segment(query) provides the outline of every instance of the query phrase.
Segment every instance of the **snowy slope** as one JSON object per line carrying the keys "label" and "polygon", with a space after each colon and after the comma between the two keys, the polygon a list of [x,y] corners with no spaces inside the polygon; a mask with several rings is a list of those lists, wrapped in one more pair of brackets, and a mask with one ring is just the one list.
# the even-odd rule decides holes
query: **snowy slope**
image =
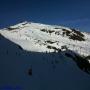
{"label": "snowy slope", "polygon": [[[71,50],[73,50],[78,53],[82,55],[86,56],[90,55],[90,35],[83,32],[80,33],[84,35],[81,39],[82,40],[76,40],[70,39],[70,34],[72,37],[75,33],[76,35],[76,37],[78,36],[77,33],[76,33],[71,29],[66,27],[57,26],[53,25],[48,25],[37,23],[28,22],[24,22],[13,26],[11,26],[8,28],[7,28],[0,30],[0,33],[5,37],[15,43],[21,46],[24,50],[38,52],[54,52],[55,50],[53,47],[57,48],[56,49],[57,51],[57,49],[61,49],[61,46],[65,46],[65,45]],[[50,47],[48,49],[48,46],[50,46],[52,47],[50,50]],[[79,37],[78,38],[82,37],[81,36]],[[83,40],[84,39],[86,40]]]}
{"label": "snowy slope", "polygon": [[[90,41],[90,36],[88,33],[82,32],[82,33],[84,36],[82,40],[80,39],[74,40],[71,38],[70,40],[70,36],[73,35],[72,29],[65,27],[52,25],[48,25],[37,23],[28,22],[24,22],[13,26],[8,27],[10,28],[5,28],[0,30],[0,87],[6,85],[15,87],[18,86],[24,90],[71,90],[89,90],[90,88],[90,64],[86,61],[79,57],[77,57],[81,59],[77,59],[75,57],[77,54],[75,53],[81,54],[79,55],[89,56],[90,54],[90,45],[89,47]],[[32,68],[32,76],[29,76],[28,73],[29,68]],[[69,34],[71,34],[69,35],[63,34],[63,32],[67,32],[64,30],[70,31]],[[74,60],[73,58],[74,58],[76,59]]]}

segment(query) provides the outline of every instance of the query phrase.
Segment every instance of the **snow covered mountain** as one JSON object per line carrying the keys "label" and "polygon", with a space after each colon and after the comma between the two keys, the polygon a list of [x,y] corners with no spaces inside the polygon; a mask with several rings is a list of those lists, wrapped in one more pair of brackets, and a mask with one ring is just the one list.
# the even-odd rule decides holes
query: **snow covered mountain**
{"label": "snow covered mountain", "polygon": [[[22,71],[21,67],[25,70],[29,67],[33,67],[33,66],[38,68],[39,72],[41,72],[45,74],[47,76],[46,71],[51,75],[52,71],[48,70],[52,65],[54,70],[56,68],[56,64],[60,64],[58,66],[59,70],[61,68],[60,72],[64,73],[61,76],[68,73],[65,71],[69,71],[69,72],[68,76],[75,75],[77,71],[82,78],[85,75],[90,78],[88,75],[89,73],[90,75],[90,34],[85,32],[81,32],[78,30],[66,27],[59,26],[55,25],[49,25],[37,23],[29,22],[25,21],[25,22],[6,28],[0,30],[0,57],[2,61],[0,61],[1,65],[3,68],[4,69],[0,68],[2,74],[1,75],[2,77],[5,76],[4,78],[0,78],[1,79],[0,83],[3,82],[4,82],[8,83],[8,77],[10,77],[11,76],[12,78],[9,83],[11,82],[15,83],[14,82],[13,78],[11,75],[13,75],[13,72],[16,75],[17,79],[22,80],[26,77],[25,76],[21,76],[22,72],[21,69]],[[5,70],[7,68],[4,68],[4,61],[9,69],[6,70],[10,70],[11,74],[7,74],[7,76],[6,77],[6,72],[2,71]],[[31,87],[27,86],[24,81],[23,82],[26,88],[27,87],[30,89],[24,89],[27,90],[43,90],[41,89],[31,89]],[[31,81],[28,80],[28,84],[29,82],[32,86],[32,88],[35,88],[31,82]],[[37,73],[37,70],[33,72],[37,75],[41,74],[42,73]],[[14,69],[14,71],[13,71],[10,67],[13,67]],[[77,88],[75,88],[75,90],[79,90],[77,86]],[[14,67],[15,65],[17,66],[16,68]],[[79,80],[78,74],[77,77]],[[82,88],[81,85],[79,88]],[[50,88],[48,89],[45,90],[50,90]],[[48,63],[46,66],[46,62]],[[58,74],[60,75],[60,73],[56,73]],[[36,75],[34,79],[37,77]],[[44,76],[39,75],[42,77]],[[90,86],[87,87],[90,88]],[[9,61],[9,64],[7,64],[8,63]],[[79,68],[76,67],[78,66]],[[87,74],[84,73],[86,72]],[[19,83],[21,84],[20,81]],[[86,84],[86,86],[85,89],[87,86]],[[67,89],[62,89],[65,90]],[[73,71],[72,69],[73,67]],[[57,68],[56,70],[58,70]],[[45,70],[46,72],[44,72]],[[57,78],[56,80],[58,80]],[[78,83],[80,83],[79,81]],[[75,82],[74,84],[76,84]],[[70,86],[69,88],[71,88]],[[85,90],[84,88],[83,90]],[[88,88],[87,90],[89,90]],[[70,77],[69,78],[70,80]],[[37,81],[38,83],[38,80]],[[68,88],[68,85],[67,86]]]}
{"label": "snow covered mountain", "polygon": [[13,26],[11,26],[8,28],[7,28],[0,30],[1,35],[2,35],[6,38],[15,43],[21,46],[24,50],[38,52],[54,52],[59,50],[57,49],[61,49],[62,46],[66,46],[71,50],[73,50],[78,53],[82,55],[88,56],[90,53],[90,34],[88,34],[84,32],[77,31],[77,30],[64,27],[58,26],[48,25],[36,23],[26,22],[24,22]]}

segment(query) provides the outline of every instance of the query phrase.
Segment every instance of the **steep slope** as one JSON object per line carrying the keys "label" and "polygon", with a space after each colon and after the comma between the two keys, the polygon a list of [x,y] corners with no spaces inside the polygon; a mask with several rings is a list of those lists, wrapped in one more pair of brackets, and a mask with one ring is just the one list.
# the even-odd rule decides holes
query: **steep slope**
{"label": "steep slope", "polygon": [[[79,31],[80,38],[82,36],[83,39],[77,40],[70,39],[70,35],[73,35],[75,32],[68,28],[63,27],[59,26],[43,25],[45,24],[32,23],[24,22],[8,28],[6,28],[0,31],[0,72],[1,70],[0,77],[0,86],[2,86],[6,85],[15,87],[17,86],[23,89],[24,90],[53,90],[57,89],[66,90],[68,89],[73,90],[89,90],[90,88],[90,84],[89,86],[90,80],[90,76],[87,74],[85,74],[90,72],[90,66],[88,60],[81,57],[81,55],[87,56],[90,54],[89,51],[89,43],[90,37],[88,34],[84,33],[81,34],[81,36]],[[32,69],[32,74],[31,78],[28,74],[28,71],[31,67]],[[69,35],[68,35],[65,33],[69,31],[70,31]],[[81,50],[75,51],[78,49],[80,49]],[[84,45],[88,45],[86,46],[84,46]],[[82,48],[83,49],[79,48],[82,47]],[[65,34],[62,33],[64,32]],[[83,46],[83,48],[82,45],[83,43]]]}
{"label": "steep slope", "polygon": [[28,22],[24,22],[13,26],[11,26],[8,28],[6,28],[0,31],[1,34],[8,39],[17,44],[21,46],[24,50],[38,52],[53,52],[59,50],[57,49],[61,49],[62,46],[66,46],[71,50],[73,50],[78,53],[82,55],[88,56],[90,53],[90,35],[83,32],[77,31],[77,30],[64,27],[58,26],[48,25],[36,23]]}
{"label": "steep slope", "polygon": [[[2,35],[9,40],[15,43],[20,47],[18,48],[31,52],[39,52],[46,53],[55,52],[57,53],[63,51],[69,51],[70,53],[70,50],[73,51],[73,52],[77,58],[83,59],[84,58],[85,59],[80,61],[81,63],[85,62],[89,63],[90,59],[89,61],[90,53],[90,45],[89,47],[90,41],[90,35],[88,33],[82,32],[79,31],[75,29],[71,29],[66,27],[51,25],[47,25],[38,23],[26,22],[25,20],[25,22],[12,26],[9,27],[4,29],[0,30],[1,35]],[[69,58],[76,59],[74,58],[73,57],[69,55]],[[78,66],[82,69],[83,69],[80,65]],[[79,58],[76,55],[77,53],[79,57]],[[88,71],[85,68],[86,72]],[[75,60],[73,61],[77,61],[79,60]],[[85,65],[83,66],[87,68]],[[90,70],[90,69],[88,66],[89,70]]]}

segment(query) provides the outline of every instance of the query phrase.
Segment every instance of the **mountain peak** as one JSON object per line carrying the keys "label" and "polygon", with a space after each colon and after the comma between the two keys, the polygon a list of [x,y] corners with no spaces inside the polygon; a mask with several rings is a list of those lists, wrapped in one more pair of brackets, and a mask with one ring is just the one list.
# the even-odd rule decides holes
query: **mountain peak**
{"label": "mountain peak", "polygon": [[[8,57],[11,57],[12,55],[13,54],[15,58],[19,56],[16,55],[19,55],[22,59],[23,54],[27,55],[25,57],[29,56],[29,60],[31,58],[30,53],[37,53],[38,56],[40,53],[40,57],[43,58],[42,56],[45,55],[45,57],[53,59],[55,58],[55,62],[58,63],[57,58],[60,62],[61,59],[66,61],[73,60],[77,65],[80,69],[89,74],[90,74],[90,34],[83,32],[78,31],[78,30],[65,27],[61,26],[53,25],[49,25],[37,23],[29,22],[25,21],[25,22],[20,23],[13,26],[8,27],[0,30],[0,44],[1,49],[0,53],[5,52]],[[50,58],[49,56],[47,57],[47,55],[50,55]],[[62,56],[63,58],[63,59],[61,58]],[[54,58],[53,57],[54,54]]]}
{"label": "mountain peak", "polygon": [[89,48],[90,42],[89,43],[90,39],[90,35],[87,34],[83,32],[78,31],[78,30],[65,27],[61,26],[53,25],[49,25],[37,23],[30,22],[24,21],[24,22],[17,24],[13,26],[11,26],[7,28],[0,30],[0,34],[4,36],[4,37],[17,44],[25,50],[29,51],[40,52],[57,52],[62,49],[64,49],[62,50],[66,49],[61,47],[65,47],[71,50],[73,50],[78,53],[82,55],[88,56],[90,53],[90,46]]}

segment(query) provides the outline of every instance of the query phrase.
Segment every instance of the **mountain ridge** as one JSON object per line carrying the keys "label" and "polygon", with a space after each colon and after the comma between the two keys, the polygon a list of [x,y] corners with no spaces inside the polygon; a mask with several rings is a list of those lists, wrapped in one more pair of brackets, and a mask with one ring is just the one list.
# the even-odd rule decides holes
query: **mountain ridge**
{"label": "mountain ridge", "polygon": [[[25,23],[17,24],[17,25],[6,28],[0,30],[0,86],[10,85],[14,86],[18,86],[24,90],[56,90],[56,88],[61,90],[68,90],[66,89],[75,90],[88,90],[90,87],[89,83],[90,81],[90,61],[89,63],[90,58],[89,53],[90,55],[89,49],[90,35],[86,34],[85,32],[81,32],[77,30],[73,31],[69,28],[67,28],[59,26],[46,25],[38,23],[33,23],[23,22]],[[73,35],[77,35],[75,36],[81,37],[81,39],[75,38],[75,40],[69,37]]]}
{"label": "mountain ridge", "polygon": [[[34,23],[25,21],[25,22],[12,26],[9,27],[4,29],[0,30],[0,33],[5,37],[9,39],[15,43],[20,45],[23,49],[30,51],[44,52],[48,51],[46,52],[53,52],[55,51],[54,49],[56,48],[56,52],[59,48],[60,50],[62,46],[66,46],[72,50],[74,49],[72,48],[76,49],[73,51],[78,51],[76,52],[80,54],[84,55],[82,54],[87,54],[87,56],[89,55],[90,51],[88,48],[89,48],[90,35],[86,34],[85,32],[81,32],[75,29],[72,29],[65,27],[53,25],[49,25],[37,23]],[[80,53],[80,48],[82,48],[82,53]],[[24,40],[25,42],[26,43],[22,43]],[[30,43],[31,49],[29,46]],[[36,49],[36,50],[33,49],[37,48]],[[23,41],[21,42],[19,41]],[[82,45],[83,43],[83,47]],[[50,49],[51,47],[51,51]],[[15,40],[12,40],[13,39]],[[35,47],[32,47],[33,46]]]}

